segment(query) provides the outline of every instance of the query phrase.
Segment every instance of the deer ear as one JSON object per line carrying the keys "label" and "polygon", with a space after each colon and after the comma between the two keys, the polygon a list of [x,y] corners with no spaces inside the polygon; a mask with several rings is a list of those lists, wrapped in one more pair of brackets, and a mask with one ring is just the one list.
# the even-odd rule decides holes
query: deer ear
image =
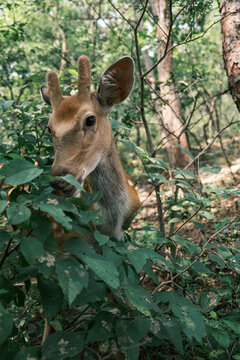
{"label": "deer ear", "polygon": [[106,69],[101,76],[98,91],[98,95],[101,102],[105,105],[110,107],[121,102],[127,98],[131,91],[133,86],[134,80],[134,64],[133,60],[130,56],[126,56],[121,58]]}
{"label": "deer ear", "polygon": [[43,101],[47,104],[51,106],[50,97],[48,93],[47,88],[46,86],[42,86],[40,89],[40,94],[42,98]]}

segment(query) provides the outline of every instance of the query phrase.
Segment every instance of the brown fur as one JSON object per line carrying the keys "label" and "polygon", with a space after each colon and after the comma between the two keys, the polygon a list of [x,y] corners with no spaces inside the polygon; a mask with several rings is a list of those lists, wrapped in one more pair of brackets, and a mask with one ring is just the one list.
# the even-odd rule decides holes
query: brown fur
{"label": "brown fur", "polygon": [[[47,74],[47,81],[49,96],[53,111],[49,121],[49,126],[53,135],[55,156],[50,175],[57,176],[70,173],[80,182],[87,178],[88,187],[94,191],[103,190],[104,194],[99,206],[105,218],[105,222],[100,228],[104,233],[117,238],[121,237],[121,229],[126,219],[132,216],[139,206],[139,199],[135,189],[131,183],[123,168],[113,141],[111,128],[107,115],[111,106],[124,100],[131,90],[133,83],[133,71],[134,67],[132,59],[128,57],[124,57],[106,69],[101,78],[98,92],[90,94],[90,68],[89,59],[85,56],[81,56],[78,61],[79,76],[78,81],[78,93],[73,96],[62,97],[60,90],[57,75],[53,70]],[[90,116],[95,116],[96,122],[91,126],[86,126],[86,120]]]}

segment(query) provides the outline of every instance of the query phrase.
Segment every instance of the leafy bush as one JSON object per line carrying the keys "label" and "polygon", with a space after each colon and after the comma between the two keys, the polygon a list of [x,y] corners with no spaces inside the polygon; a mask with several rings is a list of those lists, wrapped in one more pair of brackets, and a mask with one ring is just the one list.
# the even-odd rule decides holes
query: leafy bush
{"label": "leafy bush", "polygon": [[[3,359],[26,359],[32,357],[36,359],[107,359],[119,352],[132,360],[140,358],[172,358],[187,359],[194,355],[198,358],[239,359],[240,350],[239,339],[238,278],[240,271],[240,251],[235,240],[240,228],[236,217],[218,224],[209,209],[216,198],[239,194],[239,190],[216,187],[207,187],[200,193],[196,192],[193,172],[178,169],[174,170],[175,192],[166,198],[163,215],[169,224],[164,229],[142,227],[143,236],[153,232],[155,241],[145,247],[140,246],[139,235],[133,238],[126,232],[124,241],[116,241],[88,227],[89,220],[96,226],[103,221],[98,210],[92,211],[89,206],[101,199],[102,193],[82,193],[83,199],[65,199],[53,194],[48,182],[53,153],[51,139],[46,131],[47,117],[42,106],[30,111],[28,102],[13,108],[13,102],[1,100],[2,118],[6,129],[1,147],[1,160],[0,179],[1,183],[0,220],[1,275],[0,280],[0,351]],[[162,160],[152,158],[127,139],[122,142],[136,152],[144,165],[147,177],[157,186],[169,186],[168,167]],[[61,224],[65,232],[73,230],[78,234],[67,241],[64,249],[59,250],[52,232],[52,218]],[[198,242],[179,235],[180,225],[174,232],[171,224],[191,222],[199,232]],[[40,348],[45,316],[55,330]],[[80,237],[92,230],[101,252],[97,252]],[[205,226],[207,222],[212,223],[213,235],[209,235]],[[75,179],[67,175],[64,180],[76,185]],[[225,245],[226,237],[229,237],[230,247]],[[183,196],[177,195],[181,187]]]}

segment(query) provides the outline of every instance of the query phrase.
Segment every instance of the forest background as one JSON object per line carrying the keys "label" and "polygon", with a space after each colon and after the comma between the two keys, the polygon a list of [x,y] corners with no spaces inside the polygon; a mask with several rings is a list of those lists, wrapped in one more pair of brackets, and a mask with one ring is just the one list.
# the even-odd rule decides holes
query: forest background
{"label": "forest background", "polygon": [[[76,0],[20,1],[16,0],[0,2],[0,112],[0,164],[1,197],[0,202],[0,352],[5,360],[36,359],[199,359],[240,359],[240,336],[239,285],[240,262],[239,179],[240,170],[239,151],[238,72],[233,81],[230,75],[228,52],[238,53],[239,9],[236,2],[201,0],[197,1],[133,0]],[[98,213],[89,210],[89,205],[101,199],[101,194],[83,194],[84,202],[62,199],[52,195],[48,180],[53,157],[52,139],[46,128],[51,108],[42,103],[38,89],[45,84],[46,71],[57,70],[63,94],[69,95],[76,91],[77,77],[77,59],[82,53],[90,57],[93,90],[97,90],[100,75],[106,67],[124,55],[131,55],[135,62],[135,85],[129,99],[113,109],[110,118],[116,144],[126,171],[136,186],[141,200],[141,207],[125,233],[125,241],[117,243],[96,231],[95,236],[102,251],[99,255],[89,246],[73,241],[64,249],[64,258],[60,257],[51,230],[49,215],[63,225],[65,231],[76,230],[80,235],[87,231],[89,220],[96,225],[102,221]],[[41,341],[45,316],[55,330],[41,346]],[[235,28],[225,28],[230,15],[236,16],[231,21]],[[228,3],[237,5],[232,13],[226,11]],[[63,276],[67,267],[70,276]],[[229,44],[224,32],[230,36]]]}

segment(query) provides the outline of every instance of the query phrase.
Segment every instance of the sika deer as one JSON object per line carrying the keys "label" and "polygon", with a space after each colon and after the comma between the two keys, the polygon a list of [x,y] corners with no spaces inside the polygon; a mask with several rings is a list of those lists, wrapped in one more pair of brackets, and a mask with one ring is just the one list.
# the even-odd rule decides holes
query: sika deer
{"label": "sika deer", "polygon": [[[57,75],[54,71],[47,72],[47,87],[41,87],[41,93],[44,101],[51,106],[53,111],[48,124],[53,138],[55,153],[54,161],[50,172],[51,176],[63,176],[71,173],[79,182],[92,191],[102,190],[103,196],[98,205],[104,218],[104,222],[98,229],[103,233],[119,240],[122,235],[122,228],[127,219],[133,215],[140,205],[139,199],[135,189],[123,168],[116,148],[114,143],[110,124],[108,118],[112,106],[125,100],[131,91],[134,81],[134,63],[131,57],[127,56],[121,58],[105,70],[100,79],[99,87],[97,92],[90,93],[90,65],[88,57],[80,56],[78,62],[78,94],[71,96],[62,96]],[[61,192],[64,197],[78,196],[79,192],[76,188],[62,181],[52,181],[51,184],[53,188]],[[55,230],[56,237],[60,238]]]}

